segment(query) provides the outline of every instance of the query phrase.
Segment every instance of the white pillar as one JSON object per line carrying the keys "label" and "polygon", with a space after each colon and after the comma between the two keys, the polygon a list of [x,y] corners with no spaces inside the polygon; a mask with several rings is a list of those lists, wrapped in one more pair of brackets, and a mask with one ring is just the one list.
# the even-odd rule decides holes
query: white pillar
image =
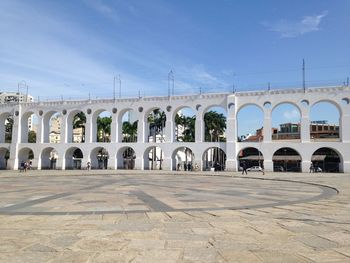
{"label": "white pillar", "polygon": [[272,138],[271,128],[272,130],[271,123],[271,110],[269,109],[264,109],[264,116],[263,133],[263,140],[266,144],[266,142],[271,142]]}
{"label": "white pillar", "polygon": [[44,118],[41,116],[38,117],[38,122],[36,138],[36,143],[43,143],[44,141]]}
{"label": "white pillar", "polygon": [[309,114],[309,110],[304,109],[301,114],[302,114],[301,119],[301,129],[300,134],[301,138],[301,142],[310,142],[310,123]]}
{"label": "white pillar", "polygon": [[345,113],[344,112],[340,120],[339,127],[340,130],[339,131],[340,140],[343,142],[350,142],[350,132],[347,131],[349,131],[350,123],[350,115]]}
{"label": "white pillar", "polygon": [[118,129],[119,131],[119,126],[123,126],[122,125],[118,125],[118,123],[117,118],[113,117],[113,115],[112,115],[111,132],[111,141],[112,143],[117,142],[119,142],[119,134]]}
{"label": "white pillar", "polygon": [[86,116],[85,133],[85,143],[87,143],[96,142],[97,136],[97,125],[93,125],[92,114],[87,114]]}
{"label": "white pillar", "polygon": [[203,113],[204,112],[200,111],[196,114],[195,129],[195,142],[204,142],[204,116],[202,120]]}
{"label": "white pillar", "polygon": [[[273,172],[273,162],[272,160],[268,160],[264,159],[264,168],[265,172]],[[266,158],[265,155],[264,158]]]}
{"label": "white pillar", "polygon": [[19,107],[15,107],[14,112],[13,119],[12,136],[12,140],[10,150],[10,158],[8,161],[8,166],[9,168],[14,170],[18,170],[19,163],[18,160],[18,144],[20,143],[21,137],[21,113],[22,115],[21,109],[21,105],[17,106]]}
{"label": "white pillar", "polygon": [[71,143],[72,141],[72,124],[70,125],[68,125],[68,116],[66,115],[62,115],[61,122],[61,126],[60,143],[63,144],[67,143],[67,142]]}
{"label": "white pillar", "polygon": [[165,142],[174,142],[174,137],[173,126],[174,124],[171,118],[171,113],[167,113],[166,116],[165,130],[164,132]]}
{"label": "white pillar", "polygon": [[148,128],[148,126],[144,119],[144,115],[141,113],[138,118],[138,127],[137,131],[138,135],[138,143],[145,143],[143,142],[148,141],[148,138],[147,139],[146,136],[148,137],[148,130],[146,132],[146,128]]}
{"label": "white pillar", "polygon": [[310,170],[311,160],[303,160],[301,163],[301,170],[303,173],[307,173],[311,171]]}

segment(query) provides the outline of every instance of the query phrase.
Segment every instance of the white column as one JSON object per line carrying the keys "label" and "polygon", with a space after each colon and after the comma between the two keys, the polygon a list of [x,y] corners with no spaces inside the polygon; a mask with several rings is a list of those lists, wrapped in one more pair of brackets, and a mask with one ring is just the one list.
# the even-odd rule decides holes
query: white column
{"label": "white column", "polygon": [[144,120],[144,114],[140,113],[138,119],[138,127],[137,131],[138,135],[138,143],[144,143],[145,141],[149,141],[146,138],[147,135],[148,137],[148,128],[146,131],[147,126],[148,126],[146,122]]}
{"label": "white column", "polygon": [[350,123],[350,115],[344,112],[340,120],[339,127],[340,128],[339,132],[340,140],[343,142],[350,142],[350,132],[347,131],[349,131]]}
{"label": "white column", "polygon": [[36,138],[36,143],[43,143],[44,141],[44,118],[41,116],[38,117],[38,122]]}
{"label": "white column", "polygon": [[301,114],[301,142],[310,142],[310,126],[309,111],[308,109],[304,109]]}
{"label": "white column", "polygon": [[118,125],[118,123],[117,118],[113,117],[113,115],[112,115],[111,132],[111,141],[112,143],[117,142],[119,142],[119,134],[118,129],[119,131],[119,126],[123,126],[122,125]]}
{"label": "white column", "polygon": [[8,166],[9,168],[14,170],[18,170],[19,163],[18,162],[18,144],[20,143],[21,137],[21,132],[20,134],[21,128],[21,107],[19,104],[18,109],[16,106],[15,108],[13,117],[14,121],[12,129],[12,140],[10,148],[10,158],[8,161]]}
{"label": "white column", "polygon": [[311,171],[310,170],[311,160],[303,160],[301,163],[301,170],[303,173],[307,173]]}
{"label": "white column", "polygon": [[72,124],[70,125],[68,125],[68,115],[62,115],[61,124],[60,139],[60,143],[71,143],[72,141]]}
{"label": "white column", "polygon": [[269,142],[271,142],[272,138],[271,129],[271,110],[269,109],[265,109],[264,112],[264,116],[263,133],[264,137],[263,139],[264,143]]}
{"label": "white column", "polygon": [[273,172],[273,161],[271,160],[267,160],[265,159],[266,157],[264,156],[264,168],[265,172]]}
{"label": "white column", "polygon": [[235,112],[231,112],[227,119],[226,140],[226,169],[228,171],[237,171],[237,164],[236,155],[237,157],[236,148],[236,140],[237,136],[236,129],[236,125]]}
{"label": "white column", "polygon": [[196,114],[195,129],[195,142],[204,142],[204,116],[202,120],[203,113],[204,112],[200,111]]}
{"label": "white column", "polygon": [[97,136],[97,125],[93,125],[92,114],[88,115],[87,113],[86,116],[85,133],[85,143],[90,143],[94,141],[95,142],[96,142]]}
{"label": "white column", "polygon": [[164,133],[165,137],[165,142],[174,142],[173,124],[173,122],[171,118],[172,114],[170,113],[166,113],[166,120]]}

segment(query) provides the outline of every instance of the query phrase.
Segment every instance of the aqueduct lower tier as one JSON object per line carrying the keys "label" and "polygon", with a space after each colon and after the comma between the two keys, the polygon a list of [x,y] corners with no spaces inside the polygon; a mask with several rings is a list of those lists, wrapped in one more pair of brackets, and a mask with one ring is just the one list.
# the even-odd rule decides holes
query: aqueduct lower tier
{"label": "aqueduct lower tier", "polygon": [[[226,155],[225,170],[238,170],[238,152],[249,147],[259,149],[263,157],[265,171],[273,171],[273,154],[281,148],[290,148],[299,153],[301,170],[305,172],[309,170],[313,153],[324,147],[332,149],[338,154],[340,161],[339,172],[350,172],[350,87],[324,87],[320,88],[274,90],[264,91],[210,94],[164,97],[152,97],[121,99],[112,99],[77,101],[59,101],[12,104],[5,104],[0,106],[0,166],[4,168],[17,170],[21,161],[28,156],[29,151],[33,152],[32,168],[44,169],[49,167],[50,158],[49,153],[55,149],[57,153],[56,169],[68,169],[73,168],[72,161],[73,152],[77,149],[81,150],[83,167],[88,161],[94,166],[97,151],[103,148],[107,151],[109,156],[107,168],[114,169],[122,168],[123,151],[129,147],[133,149],[135,155],[134,162],[135,169],[148,169],[149,151],[156,146],[162,150],[162,170],[175,170],[175,154],[178,149],[184,147],[188,148],[192,151],[194,158],[193,164],[200,169],[205,169],[205,154],[207,150],[216,147],[224,151]],[[331,103],[336,106],[340,114],[339,127],[339,139],[331,141],[316,141],[310,138],[310,123],[309,116],[312,105],[323,101]],[[300,139],[275,141],[271,139],[271,114],[274,108],[283,103],[291,103],[299,109],[301,117]],[[246,105],[256,105],[263,111],[264,117],[263,122],[264,140],[260,142],[237,142],[237,124],[236,119],[238,111]],[[204,136],[204,113],[212,106],[218,106],[226,110],[227,115],[226,142],[205,142]],[[175,114],[184,107],[190,107],[195,113],[195,142],[176,142],[175,137]],[[148,142],[149,130],[147,119],[148,114],[155,108],[163,110],[166,116],[163,142]],[[122,142],[122,115],[129,110],[135,111],[138,122],[137,142]],[[104,111],[110,111],[112,118],[110,143],[96,142],[97,133],[96,120],[98,115]],[[72,121],[75,114],[82,111],[86,114],[85,143],[72,143]],[[56,113],[62,114],[61,133],[61,143],[49,143],[48,138],[50,118]],[[28,143],[28,117],[34,113],[38,119],[36,143]],[[5,121],[9,115],[13,115],[12,143],[5,143]],[[10,154],[5,167],[5,155],[8,150]]]}

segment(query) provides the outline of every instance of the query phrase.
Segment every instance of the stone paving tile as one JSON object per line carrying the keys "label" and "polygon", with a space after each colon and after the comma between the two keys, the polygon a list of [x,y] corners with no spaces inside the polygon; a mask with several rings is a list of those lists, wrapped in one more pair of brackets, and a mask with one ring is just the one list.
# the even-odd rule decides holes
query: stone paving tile
{"label": "stone paving tile", "polygon": [[[136,211],[146,202],[150,200],[154,209],[172,209],[180,206],[187,208],[195,206],[199,203],[206,208],[216,208],[222,205],[217,199],[228,205],[231,199],[236,201],[248,198],[244,203],[264,204],[264,201],[255,199],[268,196],[269,190],[277,200],[296,200],[299,194],[305,197],[320,193],[318,188],[308,185],[303,188],[304,193],[300,190],[301,184],[295,184],[279,182],[258,181],[227,177],[177,176],[165,174],[145,174],[141,177],[130,173],[121,176],[93,175],[82,177],[75,170],[72,176],[35,176],[34,173],[24,179],[32,181],[27,184],[18,174],[10,178],[0,174],[0,182],[13,182],[11,190],[21,187],[25,188],[25,192],[0,191],[0,262],[172,262],[191,263],[210,262],[350,262],[350,186],[349,175],[333,175],[311,176],[307,174],[269,175],[264,176],[271,178],[285,178],[331,185],[341,192],[337,195],[305,203],[285,204],[237,210],[223,209],[218,210],[214,209],[175,211]],[[12,204],[22,203],[21,208],[27,211],[75,209],[108,210],[111,204],[124,209],[122,213],[78,214],[7,215],[1,213],[1,204]],[[145,194],[139,199],[130,195],[120,196],[112,196],[115,191],[120,191],[123,187],[129,191],[136,191],[136,184],[143,185]],[[56,193],[63,193],[67,187],[70,191],[79,193],[32,205],[26,201],[49,197]],[[120,183],[124,179],[124,186],[118,187],[110,182],[117,182],[116,177]],[[192,191],[188,186],[192,184],[196,185],[196,191]],[[178,195],[166,196],[173,191]],[[70,205],[66,201],[77,202]],[[94,193],[88,197],[89,190]],[[134,211],[125,212],[135,207]]]}

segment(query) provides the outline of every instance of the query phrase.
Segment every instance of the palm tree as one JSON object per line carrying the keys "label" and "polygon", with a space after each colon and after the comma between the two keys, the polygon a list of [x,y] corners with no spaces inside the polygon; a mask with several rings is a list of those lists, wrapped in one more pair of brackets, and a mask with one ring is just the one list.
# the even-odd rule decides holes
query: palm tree
{"label": "palm tree", "polygon": [[204,119],[205,123],[205,141],[211,141],[209,142],[215,141],[217,142],[222,141],[226,141],[226,139],[222,137],[224,134],[226,127],[226,118],[222,113],[218,113],[213,111],[208,111],[210,112],[205,113]]}
{"label": "palm tree", "polygon": [[85,142],[85,132],[86,116],[83,112],[79,112],[74,116],[73,123],[73,129],[82,128],[82,142]]}
{"label": "palm tree", "polygon": [[[150,126],[151,136],[153,132],[153,142],[156,142],[157,136],[157,135],[161,135],[161,143],[163,140],[163,131],[165,126],[166,120],[166,114],[162,111],[161,113],[160,109],[154,109],[149,115],[147,119],[150,125],[149,128]],[[152,151],[152,169],[154,169],[154,160],[156,160],[156,147],[154,147]],[[162,152],[161,150],[160,157],[160,170],[162,167]]]}
{"label": "palm tree", "polygon": [[97,141],[100,142],[108,142],[110,141],[109,136],[111,132],[111,127],[112,117],[98,117],[97,120],[97,131],[98,129],[97,137]]}

